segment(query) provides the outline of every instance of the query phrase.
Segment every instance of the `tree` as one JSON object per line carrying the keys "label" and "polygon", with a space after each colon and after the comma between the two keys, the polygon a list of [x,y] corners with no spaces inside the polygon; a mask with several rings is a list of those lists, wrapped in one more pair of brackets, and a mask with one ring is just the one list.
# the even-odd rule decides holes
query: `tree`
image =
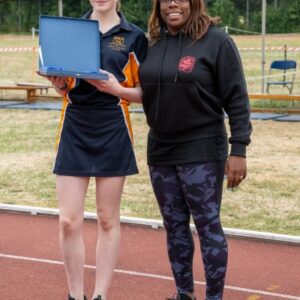
{"label": "tree", "polygon": [[122,10],[124,13],[128,21],[133,23],[145,30],[147,30],[148,18],[151,10],[152,4],[152,0],[144,0],[140,1],[132,0],[123,0],[122,3]]}
{"label": "tree", "polygon": [[0,29],[2,28],[4,21],[4,1],[2,0],[0,0]]}
{"label": "tree", "polygon": [[[299,23],[300,15],[300,0],[287,0],[278,2],[278,8],[276,9],[273,2],[268,5],[267,12],[267,33],[285,33],[300,32],[300,21]],[[253,20],[253,31],[260,31],[261,17],[261,11],[258,11],[253,14],[254,15]]]}
{"label": "tree", "polygon": [[[58,0],[0,0],[0,32],[30,32],[31,27],[38,28],[39,15],[58,15]],[[261,28],[261,0],[205,0],[209,13],[213,16],[220,16],[223,25],[260,32]],[[268,33],[277,33],[300,32],[300,0],[267,0],[268,7],[267,12],[267,29]],[[136,24],[146,31],[147,29],[148,18],[151,10],[152,0],[121,0],[122,4],[122,10],[128,21]],[[82,17],[90,8],[89,0],[63,0],[64,16],[75,17]],[[249,7],[247,9],[247,2]]]}
{"label": "tree", "polygon": [[240,27],[239,15],[234,4],[231,0],[215,0],[212,5],[209,9],[209,13],[213,16],[219,16],[221,17],[221,21],[223,26]]}

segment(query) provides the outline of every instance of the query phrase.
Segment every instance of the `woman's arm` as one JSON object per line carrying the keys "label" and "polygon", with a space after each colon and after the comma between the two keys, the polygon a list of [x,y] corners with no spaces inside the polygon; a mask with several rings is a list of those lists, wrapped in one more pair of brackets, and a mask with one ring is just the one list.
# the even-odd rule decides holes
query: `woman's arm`
{"label": "woman's arm", "polygon": [[223,99],[223,106],[228,115],[231,133],[231,136],[229,140],[231,147],[230,155],[226,164],[225,174],[227,175],[227,186],[229,189],[233,189],[239,185],[247,176],[246,148],[250,141],[250,137],[252,130],[252,126],[250,122],[250,107],[247,89],[241,60],[236,46],[232,40],[228,37],[220,48],[216,66],[217,74],[218,89]]}
{"label": "woman's arm", "polygon": [[130,102],[142,103],[142,91],[140,87],[141,86],[137,86],[132,88],[124,87],[121,85],[113,74],[103,70],[100,71],[107,74],[108,74],[108,80],[101,80],[87,79],[85,80],[94,86],[99,90],[106,93],[111,94],[119,98],[127,100]]}
{"label": "woman's arm", "polygon": [[237,156],[246,157],[246,147],[250,142],[250,137],[252,130],[252,126],[250,122],[250,104],[243,69],[241,60],[237,49],[232,39],[228,37],[223,43],[220,48],[216,63],[217,86],[219,95],[221,95],[223,107],[228,115],[231,134],[229,141],[231,147],[230,156]]}

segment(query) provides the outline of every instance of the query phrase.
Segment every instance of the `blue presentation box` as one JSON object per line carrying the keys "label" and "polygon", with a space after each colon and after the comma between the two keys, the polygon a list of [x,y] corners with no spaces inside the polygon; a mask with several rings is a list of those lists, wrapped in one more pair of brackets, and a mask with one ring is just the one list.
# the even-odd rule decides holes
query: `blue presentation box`
{"label": "blue presentation box", "polygon": [[39,26],[39,72],[44,75],[53,76],[108,80],[108,75],[100,71],[100,34],[98,21],[84,19],[63,17],[41,16]]}

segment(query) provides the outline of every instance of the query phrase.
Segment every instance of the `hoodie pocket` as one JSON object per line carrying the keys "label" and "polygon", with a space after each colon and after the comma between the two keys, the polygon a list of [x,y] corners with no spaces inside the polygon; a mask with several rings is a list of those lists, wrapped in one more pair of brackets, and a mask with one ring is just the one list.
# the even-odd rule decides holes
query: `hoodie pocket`
{"label": "hoodie pocket", "polygon": [[143,105],[149,126],[153,129],[160,132],[172,133],[181,132],[199,127],[205,118],[205,111],[202,111],[197,87],[193,84],[179,83],[161,83],[159,94],[158,96],[157,83],[147,83],[143,85]]}

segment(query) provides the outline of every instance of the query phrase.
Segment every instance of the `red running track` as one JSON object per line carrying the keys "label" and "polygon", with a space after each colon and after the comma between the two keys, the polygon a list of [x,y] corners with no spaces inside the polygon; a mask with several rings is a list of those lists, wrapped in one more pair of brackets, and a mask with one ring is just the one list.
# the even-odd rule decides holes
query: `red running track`
{"label": "red running track", "polygon": [[[27,214],[4,212],[0,211],[0,300],[29,300],[65,300],[67,293],[66,282],[58,242],[58,217],[41,216],[34,216]],[[224,300],[243,300],[300,299],[300,246],[260,242],[251,240],[233,239],[229,238],[229,261]],[[168,262],[165,245],[165,232],[161,229],[153,229],[129,225],[122,225],[122,238],[120,258],[108,296],[108,300],[161,300],[173,294],[175,289]],[[84,236],[86,248],[85,292],[91,298],[94,281],[94,251],[96,242],[97,228],[95,221],[85,221],[84,228]],[[195,264],[196,296],[198,300],[204,300],[204,279],[198,243],[196,241]]]}

